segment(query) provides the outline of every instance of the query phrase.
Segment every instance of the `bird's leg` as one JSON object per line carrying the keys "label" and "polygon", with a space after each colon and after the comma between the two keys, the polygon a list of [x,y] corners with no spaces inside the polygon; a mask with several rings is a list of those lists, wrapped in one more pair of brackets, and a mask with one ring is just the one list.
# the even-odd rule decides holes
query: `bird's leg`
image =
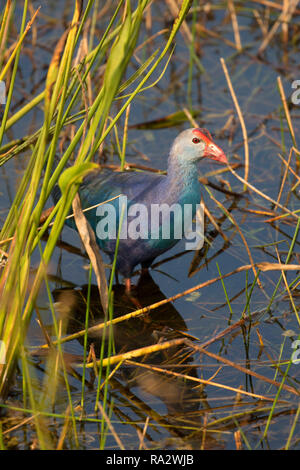
{"label": "bird's leg", "polygon": [[131,278],[125,278],[125,290],[127,294],[130,294],[131,292]]}
{"label": "bird's leg", "polygon": [[130,299],[133,304],[137,309],[141,309],[142,307],[142,306],[139,301],[134,295],[132,292],[131,287],[131,278],[125,278],[125,292],[128,298]]}

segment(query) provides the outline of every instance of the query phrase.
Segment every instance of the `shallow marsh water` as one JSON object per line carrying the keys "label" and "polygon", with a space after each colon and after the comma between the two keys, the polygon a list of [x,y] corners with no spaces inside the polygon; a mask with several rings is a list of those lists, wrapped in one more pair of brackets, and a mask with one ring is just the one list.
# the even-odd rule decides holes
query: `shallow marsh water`
{"label": "shallow marsh water", "polygon": [[[236,449],[238,432],[243,434],[242,447],[279,449],[285,446],[298,408],[299,396],[284,387],[273,413],[267,438],[263,437],[269,414],[286,366],[275,369],[275,363],[291,359],[291,342],[298,337],[299,328],[292,304],[282,282],[270,310],[266,310],[280,276],[280,270],[260,273],[261,288],[257,283],[251,292],[254,275],[251,269],[230,276],[209,286],[186,295],[155,310],[144,317],[131,320],[114,328],[116,354],[162,341],[186,338],[199,347],[240,319],[245,307],[251,319],[211,344],[207,350],[227,360],[222,362],[184,344],[140,358],[120,367],[111,379],[106,400],[113,426],[125,448]],[[201,113],[195,118],[200,126],[208,128],[227,155],[230,163],[242,164],[236,171],[243,177],[244,148],[242,133],[219,58],[224,57],[246,123],[250,153],[249,182],[276,201],[284,172],[278,152],[287,160],[292,141],[284,116],[276,79],[281,77],[289,104],[295,135],[299,135],[300,107],[291,103],[291,82],[300,77],[298,15],[291,20],[290,33],[294,39],[284,48],[279,32],[260,59],[256,55],[262,40],[262,32],[253,13],[255,7],[261,16],[267,15],[264,7],[246,1],[237,5],[239,27],[243,51],[239,53],[223,39],[235,43],[232,25],[226,4],[212,1],[210,13],[198,12],[198,22],[217,34],[217,38],[197,36],[202,72],[194,62],[189,92],[189,50],[181,35],[177,36],[175,52],[164,76],[156,86],[138,96],[130,108],[127,156],[128,162],[165,170],[170,143],[180,131],[191,126],[188,122],[163,128],[141,124],[162,118],[190,106]],[[149,278],[132,279],[138,287],[135,293],[142,306],[147,306],[250,263],[247,249],[235,225],[226,218],[203,186],[202,195],[207,206],[220,225],[229,243],[207,223],[208,242],[201,252],[185,252],[183,241],[157,260]],[[246,240],[255,263],[278,263],[276,247],[283,263],[296,229],[295,221],[272,223],[265,222],[270,216],[262,212],[273,210],[272,205],[252,191],[241,197],[232,196],[208,186],[213,195],[229,210]],[[55,1],[42,6],[38,39],[31,56],[32,43],[27,42],[28,53],[23,56],[12,109],[16,109],[28,94],[36,95],[41,89],[54,45],[64,29],[70,2],[61,2],[59,10]],[[54,301],[69,308],[65,326],[67,334],[84,329],[86,285],[88,281],[88,260],[58,246],[49,269],[51,290]],[[88,371],[84,402],[86,418],[76,424],[80,448],[117,448],[115,437],[108,430],[104,445],[99,413],[94,412],[97,379]],[[1,226],[14,194],[29,155],[29,150],[1,167]],[[29,421],[20,425],[24,415],[11,410],[2,428],[6,431],[17,422],[17,429],[8,433],[8,447],[29,448],[36,437]],[[228,172],[212,174],[221,167],[203,162],[199,166],[199,176],[208,175],[209,182],[234,193],[241,193],[243,184]],[[48,427],[56,437],[62,433],[68,400],[63,382],[58,389],[53,412],[64,416],[46,417]],[[164,3],[157,1],[152,6],[152,28],[141,32],[140,41],[166,26],[172,18]],[[7,139],[20,138],[39,128],[42,109],[33,112],[9,132]],[[280,201],[292,211],[299,209],[299,189],[289,191],[297,180],[289,173]],[[73,406],[79,406],[81,398],[81,370],[74,367],[68,371]],[[32,356],[32,366],[36,379],[36,393],[42,390],[45,379],[45,360],[40,356]],[[38,298],[37,308],[50,332],[52,320],[47,293],[43,287]],[[124,294],[122,286],[116,286],[114,316],[135,310]],[[42,345],[45,339],[34,315],[28,333],[28,347]],[[118,163],[114,136],[112,132],[104,145],[105,163]],[[64,347],[71,364],[82,356],[82,340],[75,339]],[[17,373],[10,401],[11,405],[22,407],[22,375]],[[91,325],[104,319],[99,306],[97,289],[93,285]],[[293,364],[288,371],[287,386],[298,390],[300,365]],[[80,248],[78,235],[66,227],[62,234],[62,241]],[[140,57],[152,53],[163,41],[163,36],[158,36],[139,52]],[[87,338],[98,358],[100,333]],[[299,448],[299,426],[297,422],[290,448]],[[65,448],[76,448],[74,437],[71,431],[64,441]],[[96,26],[99,38],[109,16],[109,11]],[[244,372],[244,368],[275,381],[276,385]],[[299,238],[290,263],[299,264]],[[234,389],[202,384],[197,379],[209,380]],[[295,305],[299,309],[299,287],[292,292]],[[288,283],[297,277],[294,271],[286,273]],[[270,26],[278,13],[271,9]],[[290,166],[297,172],[295,155]],[[127,74],[133,73],[137,64],[133,64]],[[161,374],[161,367],[173,374]],[[192,378],[186,380],[181,376],[186,373]],[[232,366],[229,361],[239,365],[240,369]],[[118,128],[121,135],[123,120]],[[249,292],[252,299],[247,306]]]}

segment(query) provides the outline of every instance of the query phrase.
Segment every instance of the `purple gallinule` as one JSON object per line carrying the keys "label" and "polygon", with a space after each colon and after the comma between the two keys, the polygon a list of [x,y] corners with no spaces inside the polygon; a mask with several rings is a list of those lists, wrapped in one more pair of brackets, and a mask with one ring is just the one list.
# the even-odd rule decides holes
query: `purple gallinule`
{"label": "purple gallinule", "polygon": [[[120,195],[127,197],[127,227],[134,218],[130,208],[137,207],[145,209],[144,223],[150,227],[151,221],[151,208],[155,205],[167,204],[170,208],[173,204],[178,204],[183,208],[185,204],[191,205],[194,218],[201,197],[197,166],[198,161],[207,158],[227,164],[227,159],[222,149],[214,143],[210,134],[206,129],[192,128],[180,133],[174,141],[169,154],[167,175],[133,171],[115,172],[106,169],[94,171],[85,178],[79,189],[79,193],[83,210]],[[122,232],[119,242],[117,257],[116,268],[125,278],[126,290],[130,290],[130,281],[134,268],[139,264],[144,268],[149,268],[154,259],[175,245],[179,240],[174,235],[176,228],[183,223],[182,218],[177,219],[175,213],[169,214],[170,226],[170,237],[162,237],[161,226],[163,219],[163,214],[160,218],[157,236],[153,237],[153,233],[146,234],[144,228],[140,226],[140,235],[130,236],[129,231],[124,234],[122,224]],[[85,215],[95,232],[99,247],[110,256],[112,261],[114,257],[120,218],[120,198],[116,198],[108,204],[86,211]],[[76,227],[70,218],[67,224]],[[114,213],[117,217],[113,222]],[[112,227],[108,227],[111,221]]]}

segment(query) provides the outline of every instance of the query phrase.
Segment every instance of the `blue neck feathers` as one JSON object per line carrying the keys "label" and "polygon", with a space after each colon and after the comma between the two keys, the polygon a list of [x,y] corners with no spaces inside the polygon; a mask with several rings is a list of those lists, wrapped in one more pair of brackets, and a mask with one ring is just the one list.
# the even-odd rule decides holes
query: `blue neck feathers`
{"label": "blue neck feathers", "polygon": [[185,161],[177,156],[173,156],[171,152],[168,162],[168,173],[164,184],[166,191],[166,202],[170,202],[182,204],[192,204],[194,205],[199,203],[201,198],[200,189],[200,184],[198,180],[198,173],[197,164],[194,162]]}

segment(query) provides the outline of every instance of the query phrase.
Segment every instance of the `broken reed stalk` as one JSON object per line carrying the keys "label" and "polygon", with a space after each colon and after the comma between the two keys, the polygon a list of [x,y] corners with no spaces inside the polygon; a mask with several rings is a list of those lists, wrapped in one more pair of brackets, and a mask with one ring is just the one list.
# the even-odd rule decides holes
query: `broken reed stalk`
{"label": "broken reed stalk", "polygon": [[241,42],[239,29],[237,17],[233,0],[228,0],[228,8],[230,13],[232,24],[236,46],[238,51],[240,51],[242,50],[242,46]]}

